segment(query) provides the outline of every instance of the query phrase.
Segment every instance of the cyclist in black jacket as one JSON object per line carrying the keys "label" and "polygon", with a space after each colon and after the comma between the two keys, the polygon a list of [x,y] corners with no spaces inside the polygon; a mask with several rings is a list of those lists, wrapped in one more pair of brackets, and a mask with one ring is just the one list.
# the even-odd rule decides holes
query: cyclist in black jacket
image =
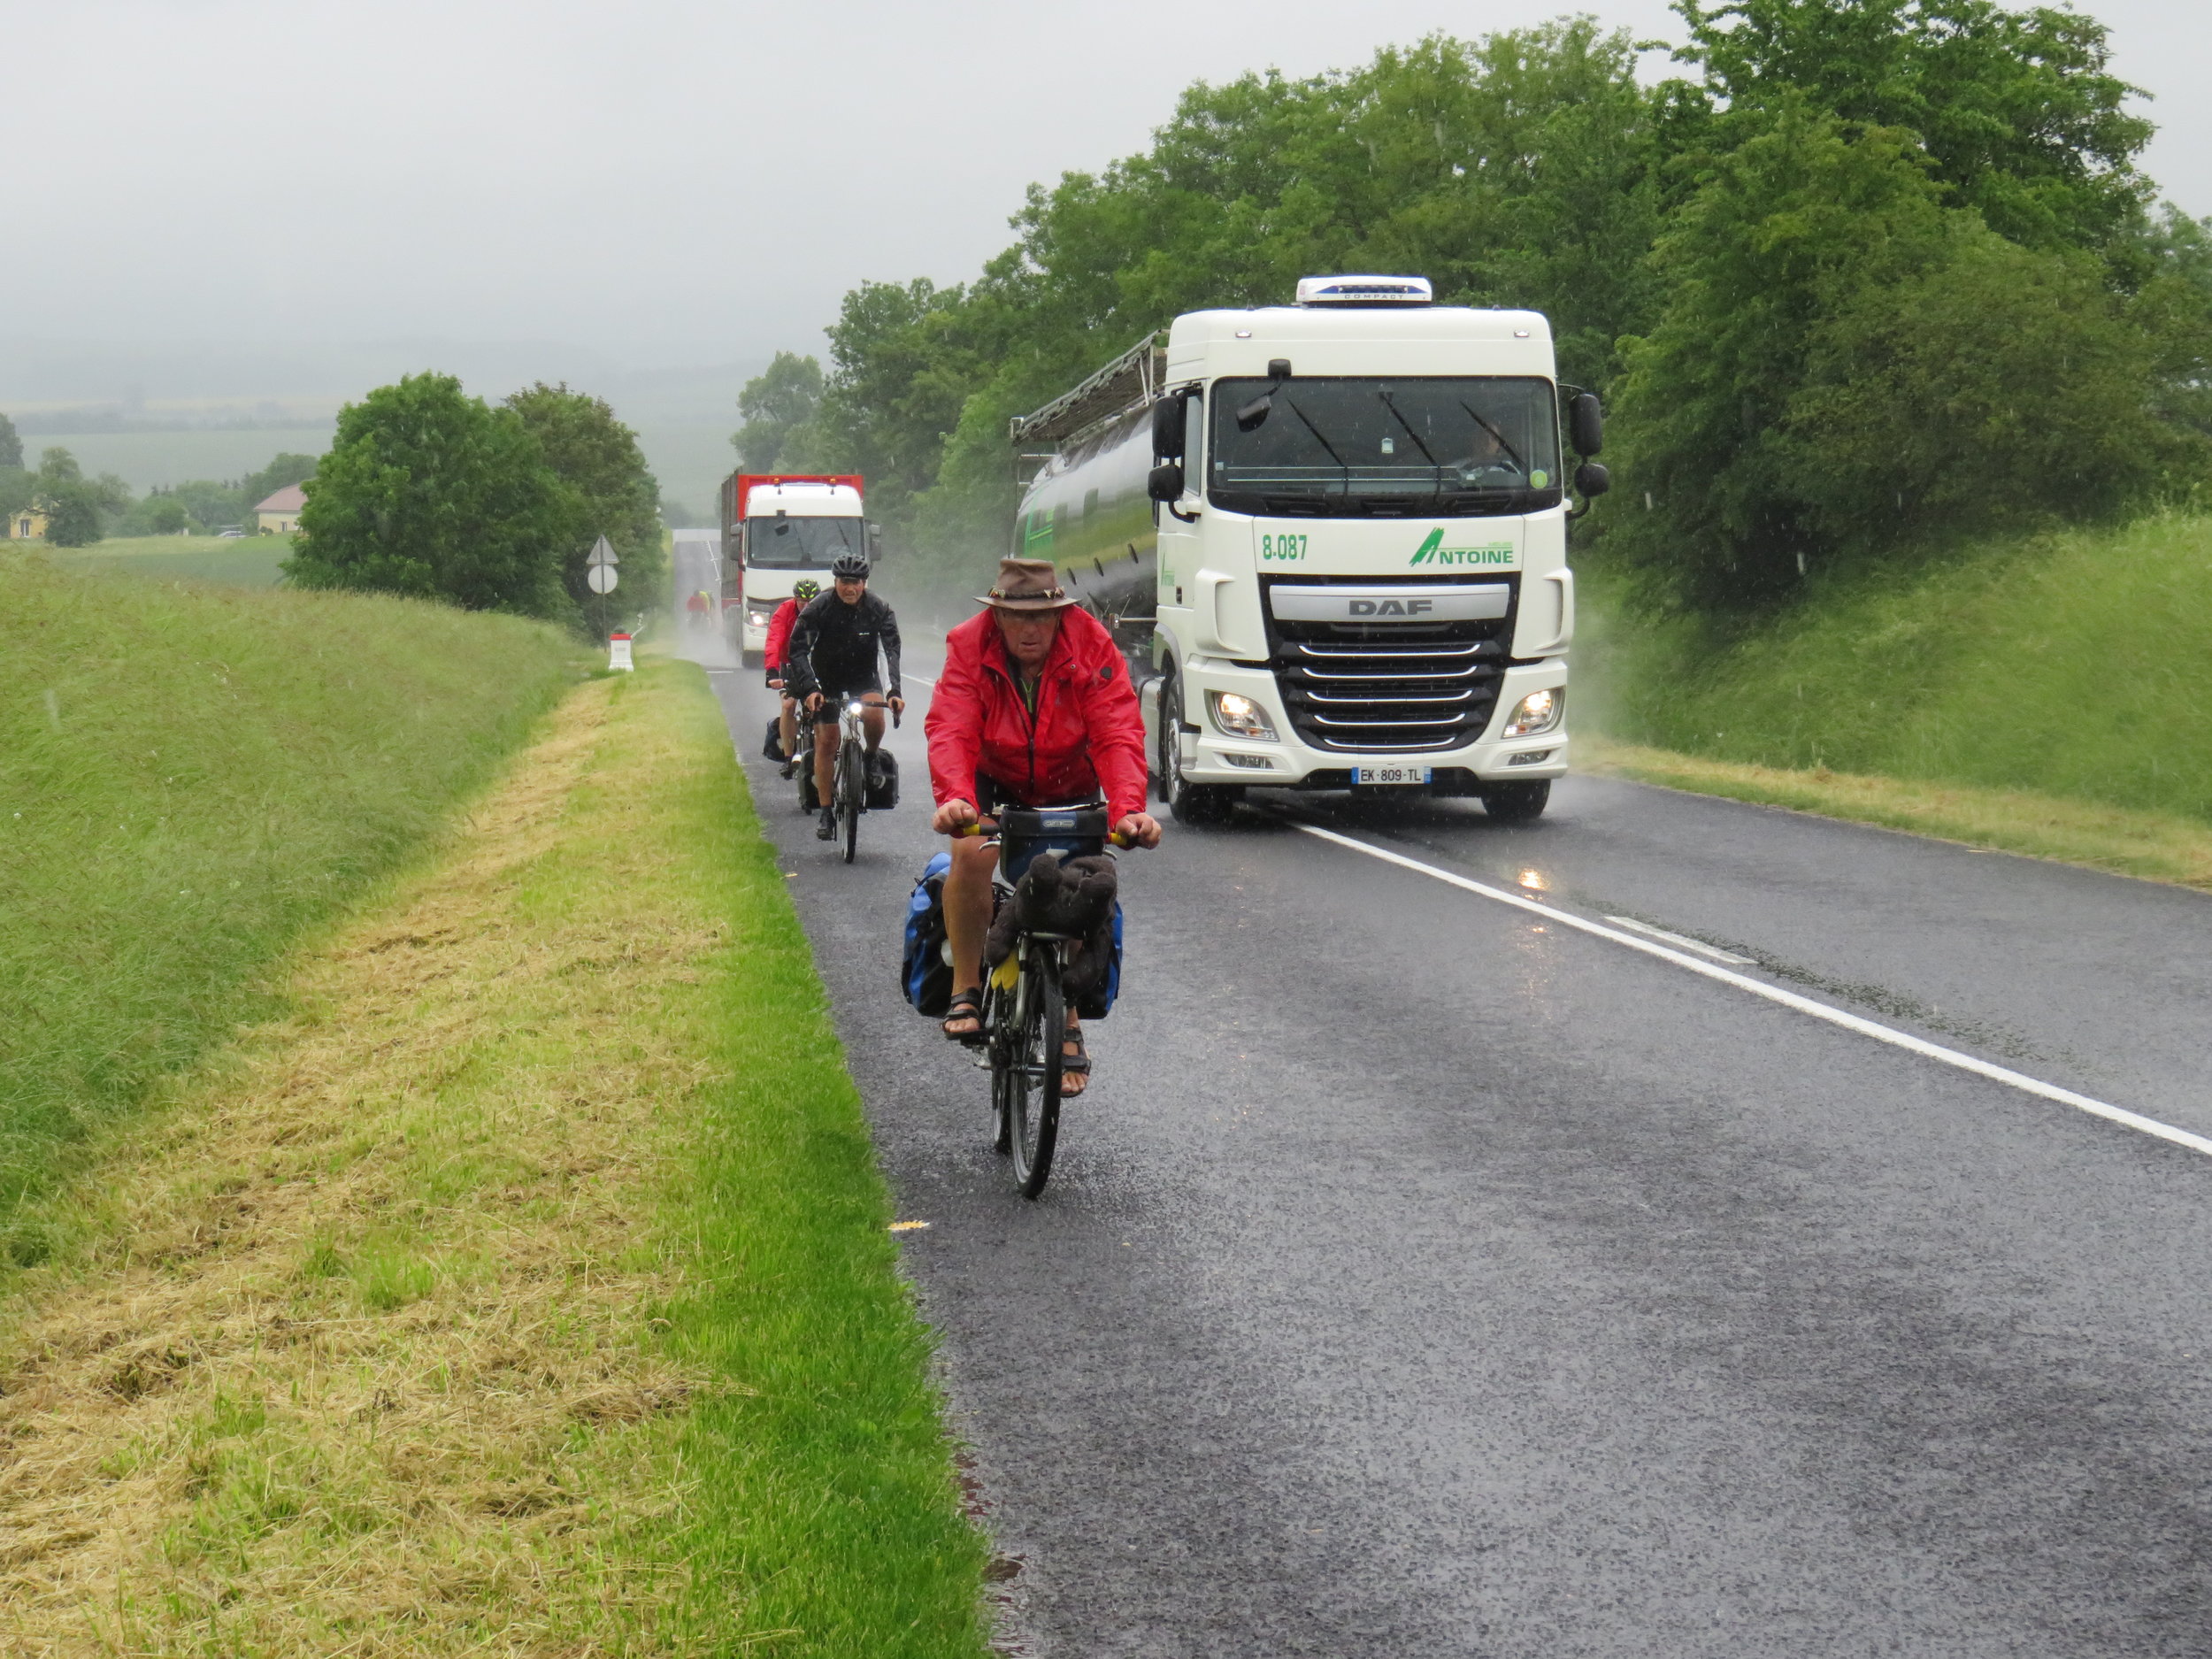
{"label": "cyclist in black jacket", "polygon": [[[803,609],[790,635],[785,663],[787,689],[817,712],[832,698],[839,704],[856,695],[871,706],[864,718],[869,777],[874,780],[884,725],[882,707],[902,712],[905,700],[898,695],[901,641],[895,611],[885,601],[867,591],[869,566],[864,556],[851,552],[839,557],[832,567],[833,587]],[[836,833],[833,800],[833,776],[840,730],[833,714],[815,723],[817,798],[822,804],[817,838],[829,841]],[[887,671],[892,694],[887,698],[876,672],[879,650]]]}

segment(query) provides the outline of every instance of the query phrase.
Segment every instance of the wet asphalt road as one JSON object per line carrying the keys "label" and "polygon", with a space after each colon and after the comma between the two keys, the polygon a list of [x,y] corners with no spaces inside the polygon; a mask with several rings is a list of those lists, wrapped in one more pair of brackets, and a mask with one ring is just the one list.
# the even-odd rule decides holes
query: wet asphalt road
{"label": "wet asphalt road", "polygon": [[[1744,991],[1316,839],[1267,811],[1122,861],[1129,938],[1122,1003],[1093,1033],[1094,1087],[1068,1109],[1051,1187],[1025,1203],[990,1148],[985,1079],[894,990],[902,901],[929,850],[919,684],[902,733],[906,804],[865,821],[855,867],[818,841],[757,751],[770,703],[755,673],[713,676],[814,946],[903,1217],[906,1263],[941,1338],[945,1381],[1010,1558],[1006,1634],[1034,1655],[2199,1655],[2212,1652],[2212,1158],[1779,1008]],[[1310,796],[1292,814],[1584,916],[1624,916],[1753,957],[1744,973],[2185,1128],[2211,1133],[2212,901],[2188,893],[1612,780],[1572,780],[1534,826],[1494,826],[1471,802],[1386,806]]]}

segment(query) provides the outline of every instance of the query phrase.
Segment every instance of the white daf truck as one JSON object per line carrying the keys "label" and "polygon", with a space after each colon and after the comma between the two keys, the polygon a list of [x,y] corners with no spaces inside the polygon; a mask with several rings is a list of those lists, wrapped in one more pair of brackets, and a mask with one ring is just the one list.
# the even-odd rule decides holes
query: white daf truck
{"label": "white daf truck", "polygon": [[723,596],[725,629],[732,647],[749,667],[761,662],[771,618],[801,578],[810,577],[825,590],[830,586],[829,568],[843,553],[864,553],[873,562],[880,544],[877,528],[864,518],[862,476],[856,474],[833,475],[738,474],[726,477],[722,487]]}
{"label": "white daf truck", "polygon": [[[1291,306],[1188,312],[1053,403],[1010,424],[1030,478],[1012,538],[1017,556],[1054,560],[1065,585],[1118,634],[1141,685],[1152,763],[1171,810],[1183,820],[1221,817],[1248,787],[1479,796],[1493,817],[1533,818],[1567,765],[1567,653],[1574,622],[1560,396],[1548,320],[1536,312],[1438,306],[1418,277],[1305,278]],[[1575,451],[1590,457],[1602,446],[1598,400],[1582,392],[1563,409]],[[1608,487],[1604,467],[1585,459],[1571,483],[1586,499]]]}

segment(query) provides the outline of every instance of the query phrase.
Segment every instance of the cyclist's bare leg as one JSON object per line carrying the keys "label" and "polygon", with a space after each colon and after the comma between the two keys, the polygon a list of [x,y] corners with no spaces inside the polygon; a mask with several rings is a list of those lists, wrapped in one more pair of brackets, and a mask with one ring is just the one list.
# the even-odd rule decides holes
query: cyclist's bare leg
{"label": "cyclist's bare leg", "polygon": [[835,705],[826,698],[818,714],[815,733],[815,772],[818,799],[825,808],[833,802],[833,774],[836,752],[841,738]]}
{"label": "cyclist's bare leg", "polygon": [[[953,993],[980,991],[982,952],[992,914],[992,874],[999,849],[994,842],[979,839],[955,839],[950,843],[951,865],[942,891],[948,938],[952,951]],[[960,1021],[947,1021],[949,1034],[971,1034],[979,1029],[979,1022],[969,1015]]]}
{"label": "cyclist's bare leg", "polygon": [[787,759],[795,757],[796,738],[795,719],[796,702],[789,695],[784,695],[781,698],[779,718],[779,731],[782,751]]}
{"label": "cyclist's bare leg", "polygon": [[[1071,1036],[1063,1048],[1064,1058],[1074,1058],[1085,1053],[1080,1040],[1081,1027],[1076,1010],[1071,1007],[1067,1010],[1066,1027]],[[1063,1071],[1061,1092],[1063,1098],[1071,1098],[1083,1093],[1087,1086],[1088,1075],[1087,1071]]]}
{"label": "cyclist's bare leg", "polygon": [[863,717],[865,752],[872,757],[879,750],[884,733],[886,702],[881,694],[869,694],[865,700],[867,710]]}

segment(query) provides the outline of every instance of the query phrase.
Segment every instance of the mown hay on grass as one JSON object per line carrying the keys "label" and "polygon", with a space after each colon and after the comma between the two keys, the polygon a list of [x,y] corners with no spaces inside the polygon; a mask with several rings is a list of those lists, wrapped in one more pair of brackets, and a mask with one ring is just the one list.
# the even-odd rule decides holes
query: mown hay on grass
{"label": "mown hay on grass", "polygon": [[[656,755],[601,745],[618,681],[576,690],[511,778],[478,809],[454,856],[298,972],[288,1018],[250,1033],[110,1160],[88,1254],[26,1278],[0,1388],[0,1598],[10,1653],[556,1654],[646,1650],[669,1575],[623,1553],[623,1541],[684,1497],[680,1485],[648,1475],[652,1424],[710,1382],[680,1371],[645,1333],[642,1310],[671,1294],[678,1272],[645,1219],[670,1139],[657,1120],[711,1079],[654,1003],[728,941],[728,923],[657,882],[638,839],[622,833],[626,795],[652,775]],[[588,881],[557,878],[562,855],[594,862]]]}

